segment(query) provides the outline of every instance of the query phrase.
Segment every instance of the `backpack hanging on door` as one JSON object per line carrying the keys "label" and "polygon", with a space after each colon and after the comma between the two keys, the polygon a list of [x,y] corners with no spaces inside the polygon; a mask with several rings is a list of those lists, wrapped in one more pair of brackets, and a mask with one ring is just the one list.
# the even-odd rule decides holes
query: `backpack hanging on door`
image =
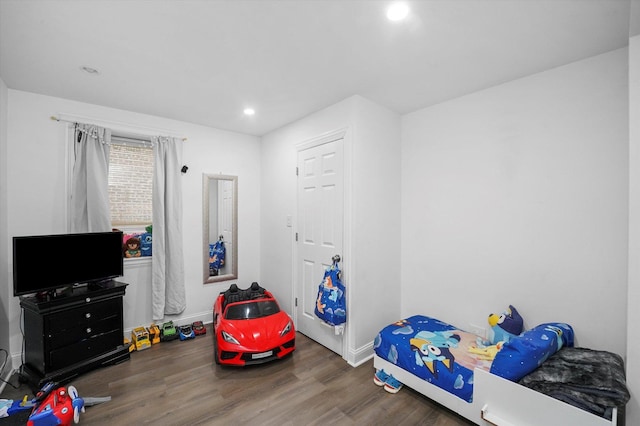
{"label": "backpack hanging on door", "polygon": [[209,245],[209,263],[210,273],[214,271],[216,272],[224,266],[226,254],[226,249],[221,236],[220,239],[214,243]]}
{"label": "backpack hanging on door", "polygon": [[346,322],[346,309],[345,288],[341,280],[341,272],[338,265],[340,258],[336,255],[333,259],[333,264],[325,270],[324,277],[322,283],[320,284],[316,301],[315,314],[325,322],[333,326],[337,326]]}

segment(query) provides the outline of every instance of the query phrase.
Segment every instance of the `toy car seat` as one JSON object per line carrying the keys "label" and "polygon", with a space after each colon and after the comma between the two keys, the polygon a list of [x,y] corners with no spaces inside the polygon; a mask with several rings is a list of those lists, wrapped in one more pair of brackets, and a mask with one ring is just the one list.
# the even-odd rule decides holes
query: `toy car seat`
{"label": "toy car seat", "polygon": [[258,282],[253,282],[250,287],[249,292],[250,298],[253,299],[258,298],[263,296],[264,294],[265,289],[259,286]]}
{"label": "toy car seat", "polygon": [[242,296],[241,292],[235,283],[234,282],[224,294],[224,305],[223,309],[225,308],[228,303],[232,303],[237,302],[242,300]]}

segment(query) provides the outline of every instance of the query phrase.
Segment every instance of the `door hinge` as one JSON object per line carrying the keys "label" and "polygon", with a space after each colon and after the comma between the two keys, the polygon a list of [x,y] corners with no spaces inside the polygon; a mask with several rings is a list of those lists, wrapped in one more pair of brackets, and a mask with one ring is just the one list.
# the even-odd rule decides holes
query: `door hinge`
{"label": "door hinge", "polygon": [[295,301],[295,307],[299,306],[298,305],[298,299],[296,296]]}
{"label": "door hinge", "polygon": [[296,167],[296,176],[300,175],[299,174],[299,169],[300,168]]}
{"label": "door hinge", "polygon": [[296,231],[295,236],[295,240],[297,243],[298,239],[298,234]]}

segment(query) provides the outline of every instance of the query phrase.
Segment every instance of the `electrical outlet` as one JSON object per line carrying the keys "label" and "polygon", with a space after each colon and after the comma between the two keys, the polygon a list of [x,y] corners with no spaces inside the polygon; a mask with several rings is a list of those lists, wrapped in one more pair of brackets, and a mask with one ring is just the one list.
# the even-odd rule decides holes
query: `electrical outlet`
{"label": "electrical outlet", "polygon": [[469,327],[469,332],[481,337],[481,338],[486,340],[487,338],[487,329],[478,325],[470,324]]}

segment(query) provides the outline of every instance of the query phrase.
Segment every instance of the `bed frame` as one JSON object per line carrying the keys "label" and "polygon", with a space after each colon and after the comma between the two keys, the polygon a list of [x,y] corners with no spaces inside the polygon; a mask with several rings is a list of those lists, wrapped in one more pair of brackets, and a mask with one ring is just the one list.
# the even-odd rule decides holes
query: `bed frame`
{"label": "bed frame", "polygon": [[568,426],[617,426],[617,409],[614,408],[612,421],[610,421],[538,392],[480,369],[474,370],[474,383],[473,402],[469,403],[458,397],[418,377],[374,354],[374,367],[392,375],[405,385],[446,407],[478,425],[519,426],[533,426],[553,424]]}

